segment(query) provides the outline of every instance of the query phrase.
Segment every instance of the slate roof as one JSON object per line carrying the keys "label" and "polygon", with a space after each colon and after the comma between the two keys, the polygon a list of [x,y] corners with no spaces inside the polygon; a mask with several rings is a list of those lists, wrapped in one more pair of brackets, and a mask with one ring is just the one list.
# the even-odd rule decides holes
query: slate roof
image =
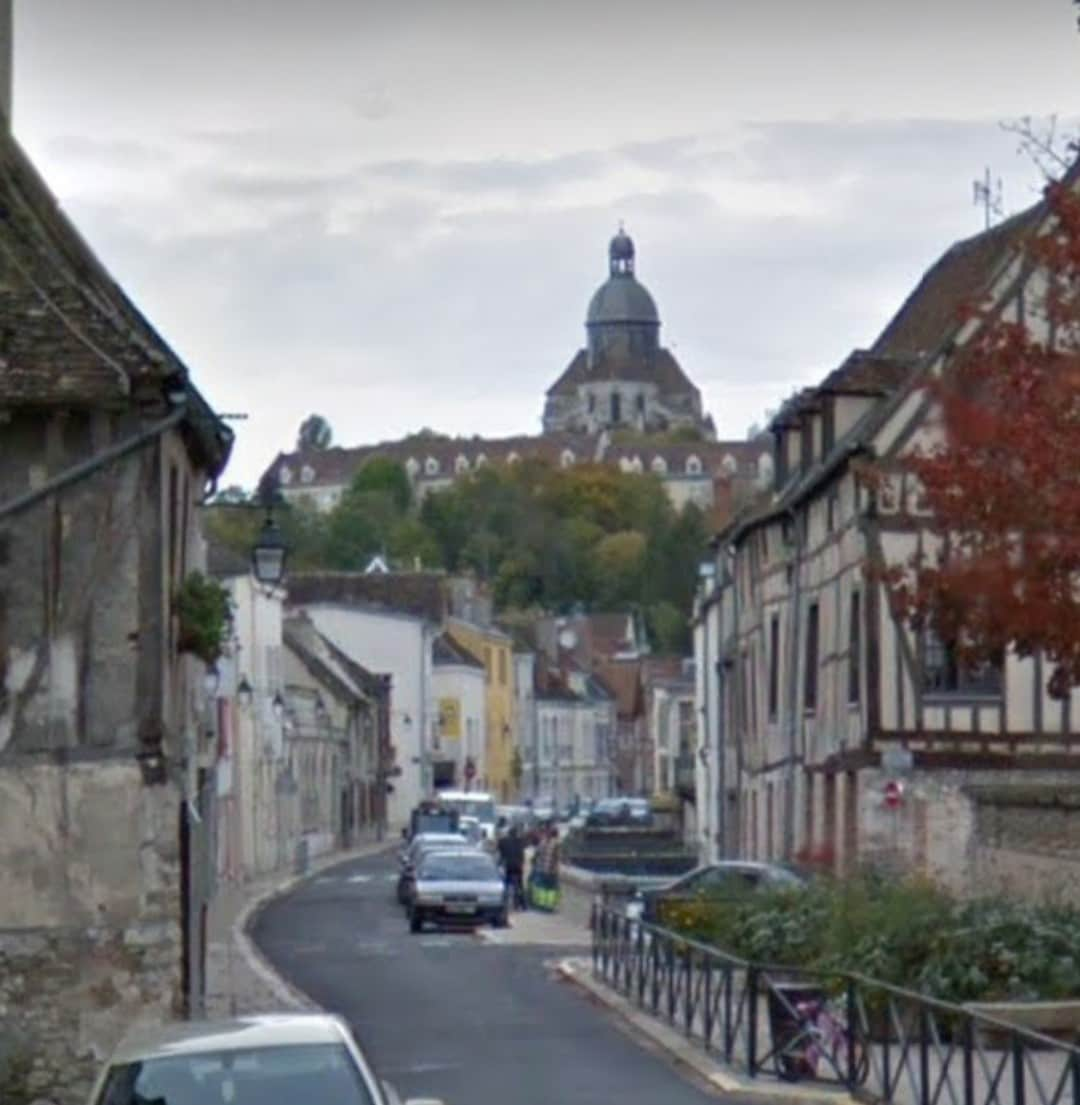
{"label": "slate roof", "polygon": [[283,643],[300,661],[312,677],[330,691],[341,701],[354,704],[367,700],[377,688],[378,678],[347,656],[325,636],[319,633],[306,615],[299,613],[286,618],[283,623]]}
{"label": "slate roof", "polygon": [[121,408],[146,404],[168,410],[169,394],[179,392],[186,399],[186,414],[181,426],[188,446],[213,476],[223,469],[233,445],[233,432],[212,410],[190,380],[188,369],[113,279],[73,225],[7,127],[0,128],[0,407],[47,407]]}
{"label": "slate roof", "polygon": [[389,573],[313,572],[309,573],[290,573],[286,580],[289,604],[293,606],[328,604],[363,607],[373,610],[398,613],[440,624],[446,613],[445,575],[431,572]]}
{"label": "slate roof", "polygon": [[815,390],[819,393],[845,394],[879,396],[887,394],[901,385],[916,364],[918,359],[913,355],[883,354],[861,349],[853,351],[843,363],[829,374]]}
{"label": "slate roof", "polygon": [[700,395],[699,391],[686,375],[671,352],[664,347],[657,351],[653,365],[645,365],[640,359],[627,357],[623,358],[604,357],[590,367],[586,350],[579,349],[568,366],[547,392],[548,396],[567,395],[576,395],[578,387],[592,380],[608,380],[647,381],[656,383],[662,395],[683,394]]}
{"label": "slate roof", "polygon": [[436,666],[445,665],[452,665],[472,667],[484,671],[485,667],[484,663],[462,644],[446,633],[441,633],[433,640],[433,662]]}

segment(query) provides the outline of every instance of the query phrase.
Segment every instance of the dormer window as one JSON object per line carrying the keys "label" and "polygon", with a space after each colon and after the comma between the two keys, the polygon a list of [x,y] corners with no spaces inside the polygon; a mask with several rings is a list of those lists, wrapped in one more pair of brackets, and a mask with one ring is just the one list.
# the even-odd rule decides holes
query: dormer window
{"label": "dormer window", "polygon": [[434,457],[428,456],[424,463],[424,471],[427,476],[435,476],[439,474],[440,470],[440,465],[438,460]]}
{"label": "dormer window", "polygon": [[507,456],[506,461],[508,465],[516,464],[520,461],[520,457],[518,453],[511,451]]}
{"label": "dormer window", "polygon": [[455,472],[458,474],[463,474],[469,470],[469,463],[467,458],[463,455],[458,455],[455,461]]}
{"label": "dormer window", "polygon": [[725,476],[731,477],[736,474],[738,467],[737,461],[733,455],[729,453],[723,457],[721,464],[721,469]]}
{"label": "dormer window", "polygon": [[639,474],[643,472],[644,467],[640,456],[635,456],[631,462],[631,471]]}
{"label": "dormer window", "polygon": [[293,479],[293,471],[286,465],[282,465],[279,469],[279,480],[282,485],[290,485]]}
{"label": "dormer window", "polygon": [[758,474],[758,482],[760,486],[765,487],[771,486],[774,473],[774,466],[772,456],[767,453],[762,453],[757,462]]}
{"label": "dormer window", "polygon": [[702,470],[702,463],[700,459],[697,455],[692,455],[686,459],[685,469],[686,474],[696,476],[701,474]]}
{"label": "dormer window", "polygon": [[407,474],[411,479],[415,479],[420,470],[420,463],[413,457],[409,457],[404,466]]}
{"label": "dormer window", "polygon": [[667,464],[665,460],[662,456],[656,456],[651,463],[651,468],[652,472],[658,475],[665,475],[667,472]]}
{"label": "dormer window", "polygon": [[309,484],[314,481],[315,475],[314,469],[309,465],[305,465],[301,468],[300,475],[300,479],[302,483]]}
{"label": "dormer window", "polygon": [[633,463],[628,457],[622,457],[619,461],[619,467],[621,472],[628,473],[633,472]]}
{"label": "dormer window", "polygon": [[488,462],[486,455],[483,452],[477,455],[474,462],[476,468],[484,467]]}
{"label": "dormer window", "polygon": [[560,458],[561,467],[566,468],[573,466],[576,460],[575,454],[570,449],[564,449]]}

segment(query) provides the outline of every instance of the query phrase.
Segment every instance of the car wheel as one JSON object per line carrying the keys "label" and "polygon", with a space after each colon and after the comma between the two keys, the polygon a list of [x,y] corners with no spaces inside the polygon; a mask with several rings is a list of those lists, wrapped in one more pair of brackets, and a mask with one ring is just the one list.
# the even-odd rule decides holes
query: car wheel
{"label": "car wheel", "polygon": [[492,923],[494,928],[504,929],[509,927],[509,921],[508,908],[504,905],[500,911],[494,917]]}
{"label": "car wheel", "polygon": [[422,932],[423,918],[419,911],[414,909],[410,912],[409,922],[410,932],[415,934]]}

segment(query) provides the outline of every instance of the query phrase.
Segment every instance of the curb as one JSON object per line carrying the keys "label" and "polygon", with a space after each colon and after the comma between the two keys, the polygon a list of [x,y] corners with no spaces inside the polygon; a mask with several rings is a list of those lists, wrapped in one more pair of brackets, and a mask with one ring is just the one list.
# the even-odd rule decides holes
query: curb
{"label": "curb", "polygon": [[392,850],[396,841],[383,841],[316,859],[305,873],[285,877],[265,889],[244,905],[233,922],[230,935],[237,951],[247,967],[272,991],[284,1008],[296,1011],[326,1011],[301,990],[287,981],[260,952],[250,935],[250,930],[259,912],[273,900],[287,893],[300,884],[335,866]]}
{"label": "curb", "polygon": [[740,1096],[762,1104],[787,1105],[795,1101],[807,1105],[861,1105],[858,1101],[844,1090],[832,1091],[782,1083],[767,1085],[740,1076],[728,1068],[722,1067],[697,1045],[672,1026],[636,1009],[620,995],[592,978],[589,960],[581,958],[566,958],[553,962],[554,970],[564,980],[576,986],[590,998],[616,1015],[633,1030],[669,1056],[677,1064],[685,1066],[719,1094]]}

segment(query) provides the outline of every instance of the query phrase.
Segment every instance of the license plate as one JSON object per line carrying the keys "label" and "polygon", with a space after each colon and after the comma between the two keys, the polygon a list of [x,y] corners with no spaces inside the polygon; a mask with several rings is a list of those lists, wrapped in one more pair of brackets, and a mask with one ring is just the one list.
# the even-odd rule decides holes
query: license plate
{"label": "license plate", "polygon": [[470,914],[475,912],[476,906],[469,904],[450,904],[446,906],[447,912],[457,914]]}

